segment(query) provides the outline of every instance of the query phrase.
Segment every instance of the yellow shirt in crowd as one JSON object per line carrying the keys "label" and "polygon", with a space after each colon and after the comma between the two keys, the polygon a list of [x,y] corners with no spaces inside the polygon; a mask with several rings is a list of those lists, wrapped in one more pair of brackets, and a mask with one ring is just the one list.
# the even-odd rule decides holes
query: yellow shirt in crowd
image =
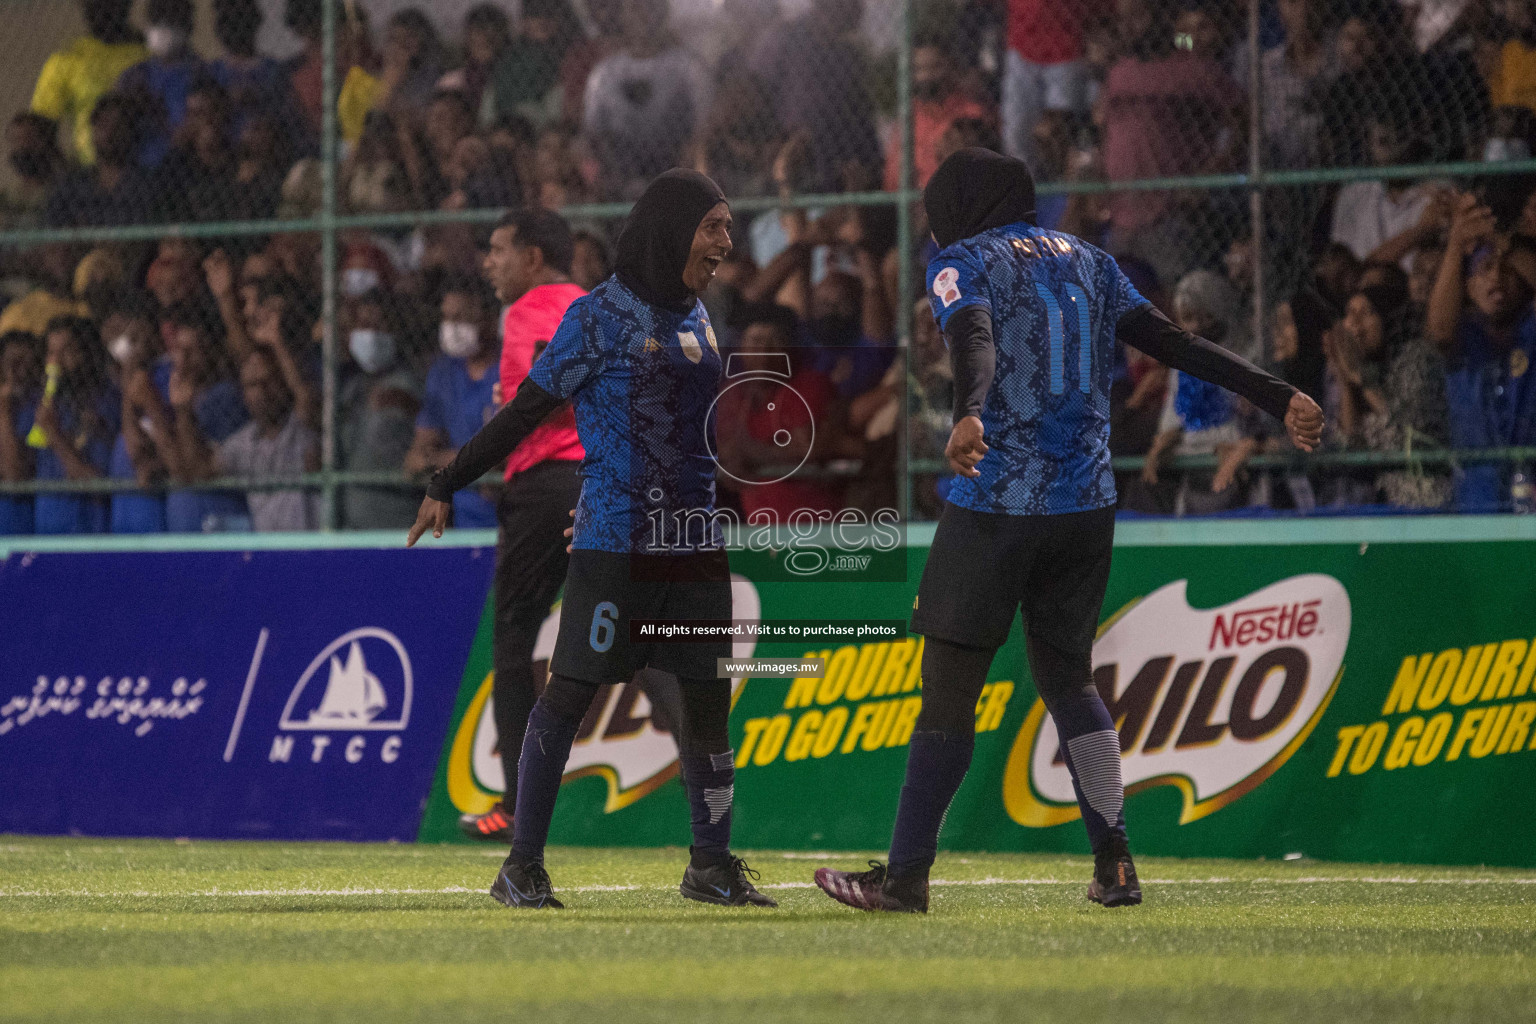
{"label": "yellow shirt in crowd", "polygon": [[349,69],[338,97],[337,114],[341,139],[350,144],[354,144],[361,138],[368,113],[372,111],[383,89],[383,81],[358,67],[354,66]]}
{"label": "yellow shirt in crowd", "polygon": [[82,163],[94,163],[94,156],[90,128],[90,115],[99,98],[113,88],[122,73],[149,56],[146,48],[140,42],[109,44],[89,36],[82,36],[73,41],[69,46],[50,55],[39,76],[31,103],[32,111],[61,123],[67,123],[72,133],[76,152]]}
{"label": "yellow shirt in crowd", "polygon": [[41,289],[37,289],[10,303],[0,314],[0,335],[12,331],[25,331],[41,338],[46,335],[49,322],[57,317],[69,315],[82,316],[89,312],[85,304]]}
{"label": "yellow shirt in crowd", "polygon": [[1536,48],[1529,47],[1518,41],[1509,41],[1501,50],[1498,70],[1489,87],[1493,106],[1518,106],[1536,110]]}

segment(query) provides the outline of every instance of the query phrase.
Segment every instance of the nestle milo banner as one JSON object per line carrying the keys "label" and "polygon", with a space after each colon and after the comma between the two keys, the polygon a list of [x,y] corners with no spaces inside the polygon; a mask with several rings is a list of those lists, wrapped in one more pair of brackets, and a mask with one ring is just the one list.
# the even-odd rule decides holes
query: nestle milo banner
{"label": "nestle milo banner", "polygon": [[[1120,729],[1133,847],[1151,854],[1536,865],[1536,851],[1522,826],[1536,807],[1536,541],[1358,543],[1208,546],[1120,546],[1093,657],[1094,677]],[[750,679],[739,685],[732,724],[738,766],[736,832],[741,847],[881,849],[888,841],[911,732],[920,706],[921,637],[874,643],[817,646],[759,643],[737,655],[825,657],[826,677],[786,680]],[[954,850],[1086,851],[1086,841],[1054,728],[1035,696],[1017,624],[978,703],[976,760],[948,815],[940,846]],[[687,844],[687,816],[672,739],[651,722],[646,697],[634,683],[605,690],[574,747],[551,839],[578,844]],[[501,785],[490,705],[489,619],[476,637],[421,832],[422,840],[456,839],[456,816],[489,807]],[[927,549],[912,547],[906,583],[754,583],[753,555],[735,560],[738,619],[902,618],[910,608]],[[553,645],[556,608],[535,652],[542,667]]]}

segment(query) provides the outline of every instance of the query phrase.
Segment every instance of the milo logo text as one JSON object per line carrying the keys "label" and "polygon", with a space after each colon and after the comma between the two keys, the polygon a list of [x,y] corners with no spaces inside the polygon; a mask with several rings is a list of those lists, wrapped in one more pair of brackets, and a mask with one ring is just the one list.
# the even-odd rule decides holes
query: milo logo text
{"label": "milo logo text", "polygon": [[[1330,576],[1311,574],[1290,578],[1216,609],[1192,609],[1187,599],[1187,580],[1174,581],[1121,611],[1102,626],[1093,653],[1093,679],[1119,731],[1123,772],[1128,794],[1155,785],[1174,785],[1184,794],[1181,824],[1207,816],[1258,786],[1294,753],[1319,719],[1341,677],[1350,629],[1350,602],[1342,585]],[[1038,700],[1020,730],[1005,770],[1004,801],[1009,814],[1022,825],[1041,827],[1071,821],[1079,812],[1054,725]]]}

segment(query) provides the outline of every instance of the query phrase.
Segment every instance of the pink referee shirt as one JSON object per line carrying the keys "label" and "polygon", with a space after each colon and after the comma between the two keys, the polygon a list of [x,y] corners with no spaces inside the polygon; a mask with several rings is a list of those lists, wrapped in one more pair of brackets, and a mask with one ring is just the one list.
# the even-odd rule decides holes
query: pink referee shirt
{"label": "pink referee shirt", "polygon": [[[504,316],[500,376],[503,401],[510,401],[528,374],[538,350],[551,339],[570,304],[585,293],[579,286],[567,283],[543,285],[531,289],[508,307]],[[553,414],[519,445],[507,461],[506,478],[548,460],[582,460],[585,454],[576,430],[573,408],[568,404]]]}

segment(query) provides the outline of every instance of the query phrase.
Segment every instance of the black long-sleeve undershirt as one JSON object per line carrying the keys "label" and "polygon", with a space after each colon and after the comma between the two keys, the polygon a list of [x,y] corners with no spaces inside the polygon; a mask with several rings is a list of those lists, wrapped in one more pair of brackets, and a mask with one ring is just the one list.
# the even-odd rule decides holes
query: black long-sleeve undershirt
{"label": "black long-sleeve undershirt", "polygon": [[954,397],[953,418],[956,423],[968,416],[980,417],[995,374],[996,357],[990,312],[980,307],[972,306],[956,311],[949,321],[945,334],[949,349],[954,381]]}
{"label": "black long-sleeve undershirt", "polygon": [[1149,303],[1124,315],[1116,325],[1117,338],[1172,368],[1220,386],[1248,400],[1257,407],[1281,420],[1285,417],[1296,388],[1209,340],[1181,329]]}
{"label": "black long-sleeve undershirt", "polygon": [[[1213,342],[1177,327],[1150,303],[1124,315],[1116,325],[1117,338],[1173,368],[1222,387],[1251,401],[1254,405],[1282,420],[1297,389]],[[955,382],[955,421],[968,416],[979,416],[993,380],[996,359],[990,313],[978,306],[956,311],[944,333],[950,349]]]}
{"label": "black long-sleeve undershirt", "polygon": [[455,492],[474,482],[511,454],[548,416],[564,403],[528,379],[524,379],[513,400],[505,405],[461,448],[451,463],[433,474],[427,486],[427,495],[435,500],[449,502]]}

